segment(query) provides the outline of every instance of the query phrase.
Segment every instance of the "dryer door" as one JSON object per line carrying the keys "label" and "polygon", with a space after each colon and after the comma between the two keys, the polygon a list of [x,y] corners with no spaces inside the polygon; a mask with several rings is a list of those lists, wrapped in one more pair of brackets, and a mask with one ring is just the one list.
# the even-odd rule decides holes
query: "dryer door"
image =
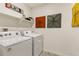
{"label": "dryer door", "polygon": [[39,56],[43,51],[43,36],[41,35],[37,37],[35,37],[33,38],[34,42],[34,47],[33,45],[34,49],[33,55],[35,56]]}

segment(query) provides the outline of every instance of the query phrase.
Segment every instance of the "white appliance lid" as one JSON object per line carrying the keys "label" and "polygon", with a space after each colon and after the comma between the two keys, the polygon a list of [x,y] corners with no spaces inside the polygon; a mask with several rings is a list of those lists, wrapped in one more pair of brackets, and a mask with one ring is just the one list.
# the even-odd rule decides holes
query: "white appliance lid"
{"label": "white appliance lid", "polygon": [[30,33],[32,34],[27,34],[24,36],[29,36],[36,37],[42,35],[40,34]]}
{"label": "white appliance lid", "polygon": [[41,33],[35,33],[31,31],[23,31],[23,35],[25,36],[29,36],[36,37],[42,35]]}
{"label": "white appliance lid", "polygon": [[10,46],[23,41],[31,39],[31,37],[15,37],[13,38],[0,38],[0,45],[2,46],[6,46],[4,47],[9,46]]}

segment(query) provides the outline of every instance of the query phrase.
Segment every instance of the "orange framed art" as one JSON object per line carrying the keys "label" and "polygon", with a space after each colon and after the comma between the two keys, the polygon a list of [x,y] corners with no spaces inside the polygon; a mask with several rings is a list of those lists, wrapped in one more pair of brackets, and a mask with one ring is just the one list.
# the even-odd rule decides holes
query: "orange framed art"
{"label": "orange framed art", "polygon": [[35,27],[38,28],[45,28],[46,26],[45,27],[46,17],[44,16],[39,16],[41,17],[36,17],[35,20],[35,24],[36,22]]}

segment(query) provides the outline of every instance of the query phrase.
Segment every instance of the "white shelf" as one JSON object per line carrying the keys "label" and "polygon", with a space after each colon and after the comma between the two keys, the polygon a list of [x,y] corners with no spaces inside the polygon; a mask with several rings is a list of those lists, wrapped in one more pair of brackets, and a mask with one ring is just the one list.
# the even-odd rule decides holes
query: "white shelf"
{"label": "white shelf", "polygon": [[1,3],[0,6],[0,13],[5,15],[19,19],[21,21],[23,21],[27,22],[31,24],[32,23],[33,25],[33,21],[25,20],[21,18],[23,17],[22,14],[19,13],[10,9],[6,8],[4,3]]}
{"label": "white shelf", "polygon": [[7,15],[14,17],[21,19],[22,18],[22,14],[21,14],[17,12],[12,10],[5,7],[5,4],[0,4],[0,13]]}

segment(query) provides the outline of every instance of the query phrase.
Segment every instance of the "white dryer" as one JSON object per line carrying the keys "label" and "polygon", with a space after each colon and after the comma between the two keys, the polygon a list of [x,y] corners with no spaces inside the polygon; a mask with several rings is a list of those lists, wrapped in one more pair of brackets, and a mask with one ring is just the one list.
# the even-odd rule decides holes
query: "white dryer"
{"label": "white dryer", "polygon": [[32,38],[30,37],[22,37],[20,34],[20,32],[0,32],[0,55],[3,56],[32,56]]}
{"label": "white dryer", "polygon": [[23,31],[21,32],[22,36],[27,37],[32,37],[32,55],[35,56],[40,56],[43,52],[43,35],[42,34],[38,34],[31,31]]}

